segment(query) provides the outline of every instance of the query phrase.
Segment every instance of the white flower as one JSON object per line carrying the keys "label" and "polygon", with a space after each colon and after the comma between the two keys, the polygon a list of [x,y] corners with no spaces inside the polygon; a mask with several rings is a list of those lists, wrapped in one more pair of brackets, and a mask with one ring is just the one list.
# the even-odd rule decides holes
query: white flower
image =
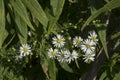
{"label": "white flower", "polygon": [[94,59],[95,55],[94,53],[85,53],[87,54],[83,55],[84,56],[83,60],[86,60],[84,62],[88,63],[90,61],[94,61],[95,57]]}
{"label": "white flower", "polygon": [[50,48],[48,51],[48,56],[51,58],[55,58],[58,52],[58,51],[59,50],[55,49]]}
{"label": "white flower", "polygon": [[57,36],[52,38],[53,39],[52,44],[53,42],[54,46],[59,48],[63,47],[65,43],[65,39],[62,37],[64,36],[62,36],[58,34],[59,35],[55,35]]}
{"label": "white flower", "polygon": [[70,51],[68,50],[62,50],[58,53],[57,58],[59,62],[67,62],[68,56],[69,53],[70,55]]}
{"label": "white flower", "polygon": [[80,45],[83,40],[80,36],[75,36],[77,37],[73,38],[73,45],[76,47],[80,47]]}
{"label": "white flower", "polygon": [[91,31],[89,34],[91,35],[89,36],[87,37],[92,40],[96,43],[98,41],[96,32],[95,31]]}
{"label": "white flower", "polygon": [[83,42],[81,45],[81,50],[83,50],[83,52],[88,53],[90,53],[94,51],[95,49],[94,43],[95,44],[93,41],[94,40],[87,39],[84,41]]}
{"label": "white flower", "polygon": [[26,56],[30,54],[31,52],[31,47],[27,44],[22,44],[22,46],[21,46],[19,51],[20,53],[20,58],[22,56]]}
{"label": "white flower", "polygon": [[78,54],[74,49],[72,53],[68,53],[67,57],[68,56],[67,62],[69,63],[75,59],[79,58],[78,57]]}

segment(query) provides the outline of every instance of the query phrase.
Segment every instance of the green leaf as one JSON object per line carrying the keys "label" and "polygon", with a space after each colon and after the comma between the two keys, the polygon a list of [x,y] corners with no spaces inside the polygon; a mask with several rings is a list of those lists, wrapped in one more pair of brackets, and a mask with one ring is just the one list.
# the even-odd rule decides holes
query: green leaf
{"label": "green leaf", "polygon": [[37,0],[23,0],[23,2],[28,8],[31,12],[32,14],[33,12],[33,16],[37,18],[41,23],[44,27],[47,27],[48,23],[48,19],[46,15],[41,6]]}
{"label": "green leaf", "polygon": [[61,67],[65,70],[72,73],[73,71],[68,65],[67,63],[60,63]]}
{"label": "green leaf", "polygon": [[120,78],[120,71],[118,74],[117,73],[113,79],[114,80],[119,80]]}
{"label": "green leaf", "polygon": [[26,9],[24,5],[21,0],[14,0],[16,1],[12,0],[11,1],[11,3],[14,9],[24,22],[33,30],[34,30],[34,28],[31,23]]}
{"label": "green leaf", "polygon": [[113,34],[111,37],[112,40],[117,38],[120,37],[120,32],[116,32],[118,33]]}
{"label": "green leaf", "polygon": [[4,0],[0,0],[0,48],[1,48],[4,41],[8,34],[6,30],[5,29],[5,13],[4,4]]}
{"label": "green leaf", "polygon": [[56,12],[58,3],[59,0],[50,0],[50,4],[51,4],[54,16],[56,16]]}
{"label": "green leaf", "polygon": [[[56,5],[57,3],[56,10],[55,14],[57,15],[55,15],[57,19],[58,20],[62,12],[63,7],[65,2],[65,0],[57,0],[58,4],[57,2]],[[54,1],[56,0],[51,0]],[[53,6],[53,8],[54,8],[54,7]]]}
{"label": "green leaf", "polygon": [[18,32],[18,36],[20,40],[21,45],[22,44],[26,44],[27,42],[27,26],[23,20],[22,20],[20,16],[16,14],[15,17],[15,21],[17,25],[16,27],[17,27]]}
{"label": "green leaf", "polygon": [[50,80],[56,80],[56,70],[55,61],[53,60],[49,60],[48,70],[49,72]]}
{"label": "green leaf", "polygon": [[[59,0],[55,1],[59,3],[53,4],[54,3],[56,2],[52,2],[56,0],[51,0],[51,6],[52,6],[54,10],[53,9],[54,12],[52,13],[55,13],[55,16],[53,16],[48,12],[46,13],[50,20],[49,19],[48,31],[47,35],[49,35],[53,30],[56,26],[55,26],[62,12],[63,7],[65,2],[65,0]],[[55,5],[57,4],[57,6]],[[55,8],[57,9],[54,9]]]}
{"label": "green leaf", "polygon": [[0,62],[0,80],[27,80],[22,77],[24,76],[19,76],[15,75],[13,71],[11,69],[10,71],[8,67],[3,67]]}
{"label": "green leaf", "polygon": [[0,24],[0,31],[5,30],[5,15],[4,4],[3,0],[0,0],[0,17],[1,15]]}
{"label": "green leaf", "polygon": [[107,72],[106,71],[102,73],[99,79],[100,80],[104,80],[106,78],[107,74]]}
{"label": "green leaf", "polygon": [[107,48],[106,35],[106,27],[104,26],[100,26],[102,27],[97,27],[99,28],[98,33],[100,40],[104,49],[105,53],[108,59],[109,57]]}
{"label": "green leaf", "polygon": [[120,39],[117,39],[116,43],[115,44],[113,49],[114,49],[118,48],[119,50],[120,44]]}
{"label": "green leaf", "polygon": [[81,29],[82,30],[93,20],[102,13],[106,11],[110,11],[108,10],[113,9],[119,7],[120,7],[120,0],[112,0],[109,2],[101,8],[92,14],[87,20],[84,24]]}

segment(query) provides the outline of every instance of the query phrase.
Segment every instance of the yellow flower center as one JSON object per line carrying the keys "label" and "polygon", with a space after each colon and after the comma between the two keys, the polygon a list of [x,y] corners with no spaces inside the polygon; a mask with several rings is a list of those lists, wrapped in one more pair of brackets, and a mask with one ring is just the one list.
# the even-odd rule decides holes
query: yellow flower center
{"label": "yellow flower center", "polygon": [[63,40],[59,39],[58,38],[57,43],[61,43],[61,41]]}
{"label": "yellow flower center", "polygon": [[95,41],[96,41],[96,37],[92,37],[92,40]]}
{"label": "yellow flower center", "polygon": [[56,52],[52,51],[54,52],[51,52],[51,55],[54,56],[56,55]]}
{"label": "yellow flower center", "polygon": [[87,49],[91,47],[89,44],[86,44],[86,47]]}
{"label": "yellow flower center", "polygon": [[23,49],[24,51],[25,54],[28,50],[28,48],[25,48]]}
{"label": "yellow flower center", "polygon": [[77,44],[80,44],[81,41],[78,39],[76,41]]}

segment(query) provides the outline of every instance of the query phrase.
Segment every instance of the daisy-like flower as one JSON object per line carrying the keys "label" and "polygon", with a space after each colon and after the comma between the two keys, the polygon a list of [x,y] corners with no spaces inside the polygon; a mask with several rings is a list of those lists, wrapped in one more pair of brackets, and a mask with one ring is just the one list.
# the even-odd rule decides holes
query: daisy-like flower
{"label": "daisy-like flower", "polygon": [[19,53],[20,51],[20,56],[24,56],[22,57],[29,55],[31,52],[31,47],[27,44],[22,44],[22,46],[20,48]]}
{"label": "daisy-like flower", "polygon": [[62,50],[58,53],[57,58],[59,62],[67,62],[68,56],[70,53],[70,51],[68,50]]}
{"label": "daisy-like flower", "polygon": [[59,35],[55,35],[57,36],[52,38],[53,39],[52,44],[53,42],[54,46],[59,48],[63,47],[65,43],[65,39],[62,37],[64,36],[62,36],[58,34]]}
{"label": "daisy-like flower", "polygon": [[95,57],[94,59],[95,55],[94,53],[86,53],[86,54],[82,56],[84,56],[83,60],[85,60],[83,61],[87,63],[91,61],[94,61]]}
{"label": "daisy-like flower", "polygon": [[80,36],[75,36],[77,37],[73,38],[73,45],[76,47],[80,47],[80,45],[83,40]]}
{"label": "daisy-like flower", "polygon": [[89,39],[87,39],[84,41],[83,42],[81,45],[81,50],[86,53],[90,53],[94,51],[95,49],[95,42],[94,44],[93,40]]}
{"label": "daisy-like flower", "polygon": [[55,49],[50,48],[48,51],[48,56],[51,58],[55,58],[58,52],[58,51],[59,50]]}
{"label": "daisy-like flower", "polygon": [[92,40],[96,43],[97,43],[98,39],[97,40],[97,35],[95,31],[91,31],[89,34],[91,35],[87,37]]}
{"label": "daisy-like flower", "polygon": [[68,56],[67,62],[70,63],[71,61],[75,61],[73,60],[78,58],[78,54],[74,49],[72,53],[68,53],[67,57]]}

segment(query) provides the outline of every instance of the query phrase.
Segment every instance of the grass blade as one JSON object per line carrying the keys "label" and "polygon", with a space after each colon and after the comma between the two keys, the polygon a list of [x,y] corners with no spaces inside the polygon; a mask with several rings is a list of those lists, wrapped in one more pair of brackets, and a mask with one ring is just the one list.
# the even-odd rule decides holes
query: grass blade
{"label": "grass blade", "polygon": [[103,47],[107,58],[109,58],[107,47],[106,36],[106,27],[105,26],[101,26],[98,31],[98,34]]}

